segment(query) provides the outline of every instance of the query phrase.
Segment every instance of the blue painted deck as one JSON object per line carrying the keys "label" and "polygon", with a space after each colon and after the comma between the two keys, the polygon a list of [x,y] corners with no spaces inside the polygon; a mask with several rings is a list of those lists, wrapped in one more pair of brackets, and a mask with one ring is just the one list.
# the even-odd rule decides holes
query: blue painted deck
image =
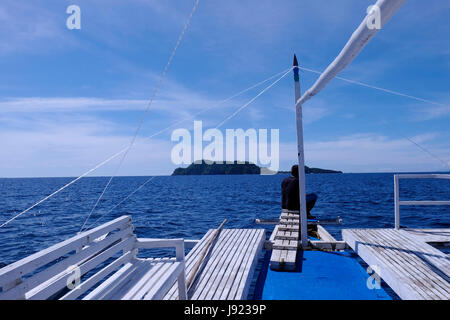
{"label": "blue painted deck", "polygon": [[[348,252],[299,251],[297,258],[297,262],[302,261],[297,270],[292,272],[282,272],[270,270],[268,263],[264,262],[264,266],[257,283],[256,288],[255,298],[265,300],[392,300],[391,296],[387,294],[383,287],[379,289],[368,289],[366,282],[369,276],[357,260],[354,253]],[[264,259],[269,261],[271,252],[268,252],[269,259]]]}

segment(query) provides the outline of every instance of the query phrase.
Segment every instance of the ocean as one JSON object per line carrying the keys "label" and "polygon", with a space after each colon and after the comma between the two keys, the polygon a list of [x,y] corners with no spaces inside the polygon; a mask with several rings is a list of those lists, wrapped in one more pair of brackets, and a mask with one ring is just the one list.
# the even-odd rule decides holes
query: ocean
{"label": "ocean", "polygon": [[[148,179],[148,177],[116,177],[86,224],[90,228],[123,215],[131,215],[138,237],[199,239],[211,228],[215,228],[225,219],[229,219],[225,228],[266,228],[268,237],[274,226],[254,225],[255,218],[267,219],[280,217],[281,182],[288,175],[269,176],[249,175],[194,176],[158,176],[115,209],[109,211]],[[110,177],[88,177],[80,180],[50,199],[0,229],[0,263],[9,264],[75,235],[80,229]],[[314,192],[319,197],[311,213],[319,219],[332,219],[339,216],[344,220],[340,226],[325,226],[336,239],[341,239],[341,228],[380,227],[389,228],[394,226],[394,200],[393,173],[375,173],[371,174],[307,174],[307,193]],[[0,178],[0,225],[7,220],[72,180],[74,178]],[[401,206],[401,226],[423,228],[450,228],[450,206]],[[400,200],[450,200],[450,179],[400,180]]]}

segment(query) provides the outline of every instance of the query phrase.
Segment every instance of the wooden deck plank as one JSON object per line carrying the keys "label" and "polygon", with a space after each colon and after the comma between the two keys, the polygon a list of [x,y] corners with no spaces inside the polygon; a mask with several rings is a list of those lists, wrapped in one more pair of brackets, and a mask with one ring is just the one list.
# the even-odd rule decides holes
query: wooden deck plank
{"label": "wooden deck plank", "polygon": [[[235,230],[224,230],[224,235],[220,242],[223,249],[219,248],[215,249],[215,254],[211,256],[203,273],[199,280],[199,283],[192,298],[194,300],[200,299],[203,300],[210,300],[215,293],[218,285],[221,281],[230,263],[235,251],[234,247],[240,243],[245,237],[247,230],[237,229]],[[227,239],[225,235],[226,232],[230,235]]]}
{"label": "wooden deck plank", "polygon": [[425,242],[433,242],[437,243],[441,242],[445,242],[449,243],[450,241],[450,228],[440,229],[433,229],[427,228],[429,229],[422,229],[406,228],[404,229],[399,229],[400,233],[407,233],[409,237],[410,236],[416,237],[422,241]]}
{"label": "wooden deck plank", "polygon": [[446,300],[450,299],[450,287],[448,275],[450,268],[449,256],[426,243],[425,240],[445,240],[445,229],[441,233],[438,228],[431,231],[424,232],[417,229],[411,232],[405,230],[385,229],[347,229],[342,232],[344,240],[370,265],[378,265],[381,270],[380,275],[393,290],[403,299],[441,299]]}
{"label": "wooden deck plank", "polygon": [[[259,246],[260,242],[264,243],[265,237],[265,231],[262,229],[223,229],[206,262],[193,290],[191,299],[216,299],[221,296],[225,287],[236,288],[234,296],[236,298],[240,295],[244,298],[245,291],[248,287],[252,275],[255,267],[254,261],[258,258],[262,248]],[[186,257],[185,261],[187,266],[187,275],[191,272],[191,267],[198,258],[203,244],[207,241],[206,234],[194,249],[193,248]],[[176,282],[164,299],[177,299]],[[261,238],[255,236],[260,234]]]}
{"label": "wooden deck plank", "polygon": [[[445,299],[447,295],[445,288],[446,287],[442,287],[442,278],[437,276],[434,272],[433,268],[426,264],[418,263],[414,263],[414,260],[421,259],[419,256],[423,253],[421,252],[415,252],[411,254],[418,254],[417,259],[406,259],[406,255],[400,255],[400,259],[404,262],[406,266],[410,266],[412,268],[418,268],[424,277],[419,278],[419,280],[424,286],[433,288],[436,293],[440,299]],[[410,245],[409,239],[402,239],[397,238],[390,233],[386,230],[380,230],[379,233],[384,235],[387,240],[394,241],[398,245],[400,250],[407,250]]]}
{"label": "wooden deck plank", "polygon": [[193,296],[194,299],[205,299],[209,300],[224,299],[235,299],[235,297],[231,297],[227,292],[239,286],[239,282],[242,278],[246,282],[252,281],[249,277],[253,270],[246,270],[243,266],[249,258],[253,258],[260,253],[250,250],[254,245],[257,239],[254,236],[262,231],[265,235],[264,230],[248,229],[242,232],[234,244],[230,253],[226,258],[225,262],[219,263],[219,268],[214,272],[218,274],[216,280],[210,288],[208,292],[204,292],[198,297]]}
{"label": "wooden deck plank", "polygon": [[299,229],[300,221],[298,212],[290,212],[286,210],[282,210],[279,223],[274,230],[276,233],[271,242],[272,244],[272,254],[270,260],[270,268],[274,270],[295,270],[296,266],[296,253],[299,246]]}
{"label": "wooden deck plank", "polygon": [[234,287],[227,298],[229,300],[237,300],[246,299],[248,294],[248,290],[250,286],[250,281],[246,280],[252,278],[255,267],[258,260],[258,252],[261,252],[262,247],[265,239],[264,230],[257,230],[254,232],[255,236],[252,242],[252,245],[246,253],[246,258],[241,265],[239,272],[240,278],[238,285]]}
{"label": "wooden deck plank", "polygon": [[255,234],[252,230],[248,230],[248,231],[245,235],[242,246],[237,250],[235,251],[230,264],[231,272],[228,272],[223,278],[217,289],[216,294],[211,296],[212,299],[217,300],[222,299],[220,300],[234,299],[234,297],[229,298],[229,292],[235,287],[239,285],[239,280],[235,281],[239,276],[240,267],[244,262],[246,256],[246,252],[251,248],[255,238]]}
{"label": "wooden deck plank", "polygon": [[[441,299],[442,297],[439,291],[433,286],[431,269],[426,267],[422,262],[420,258],[416,255],[414,251],[404,248],[406,247],[399,238],[391,239],[388,234],[383,234],[381,230],[371,230],[372,236],[377,238],[379,245],[386,248],[384,252],[388,253],[391,260],[396,262],[395,266],[399,268],[400,271],[408,275],[411,281],[424,292],[424,297],[431,299]],[[419,272],[411,273],[406,273],[404,269],[415,269]],[[427,290],[431,288],[433,290]]]}
{"label": "wooden deck plank", "polygon": [[[203,236],[198,245],[191,249],[187,255],[185,259],[186,269],[186,277],[188,278],[193,271],[194,266],[199,258],[201,254],[201,252],[205,245],[208,241],[213,235],[213,230],[211,229]],[[178,290],[177,283],[174,283],[168,293],[165,295],[164,300],[171,300],[178,299]]]}
{"label": "wooden deck plank", "polygon": [[[356,229],[348,229],[342,231],[343,238],[350,247],[370,266],[378,266],[380,270],[380,275],[385,282],[403,299],[424,299],[414,288],[408,280],[408,278],[398,270],[394,268],[388,268],[390,260],[386,259],[383,255],[379,254],[379,249],[373,246],[363,245],[369,241],[357,233]],[[398,283],[403,283],[403,285],[398,285]]]}
{"label": "wooden deck plank", "polygon": [[[393,244],[388,242],[384,242],[380,239],[380,235],[376,234],[376,230],[370,230],[364,233],[360,232],[360,237],[372,245],[380,255],[384,257],[390,267],[395,269],[396,273],[401,275],[403,281],[408,281],[411,285],[413,290],[417,292],[420,295],[421,299],[428,299],[433,300],[438,299],[438,296],[431,291],[429,291],[426,287],[427,280],[422,281],[423,273],[411,273],[407,270],[418,267],[414,264],[421,263],[415,260],[417,257],[406,255],[407,256],[401,255],[401,250],[394,246],[398,246],[398,240]],[[410,263],[405,262],[410,260]]]}

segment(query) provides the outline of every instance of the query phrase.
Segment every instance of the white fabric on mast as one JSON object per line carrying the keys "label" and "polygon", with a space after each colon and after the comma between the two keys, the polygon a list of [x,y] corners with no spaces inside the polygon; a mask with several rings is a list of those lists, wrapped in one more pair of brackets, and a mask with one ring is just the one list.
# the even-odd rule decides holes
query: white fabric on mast
{"label": "white fabric on mast", "polygon": [[[352,62],[361,51],[370,41],[379,30],[378,28],[369,29],[367,25],[371,24],[372,15],[368,14],[353,34],[340,53],[335,59],[320,76],[316,82],[307,90],[297,102],[297,104],[303,104],[312,97],[317,94],[336,76]],[[403,5],[406,0],[378,0],[375,6],[379,8],[380,23],[381,29],[397,10]]]}

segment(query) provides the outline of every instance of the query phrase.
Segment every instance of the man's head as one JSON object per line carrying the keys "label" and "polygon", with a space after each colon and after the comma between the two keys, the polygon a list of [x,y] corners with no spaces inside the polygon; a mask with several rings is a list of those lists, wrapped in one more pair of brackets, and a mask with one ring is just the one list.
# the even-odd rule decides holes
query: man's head
{"label": "man's head", "polygon": [[297,179],[299,175],[298,174],[298,165],[293,165],[291,169],[291,172],[292,176],[296,177]]}

